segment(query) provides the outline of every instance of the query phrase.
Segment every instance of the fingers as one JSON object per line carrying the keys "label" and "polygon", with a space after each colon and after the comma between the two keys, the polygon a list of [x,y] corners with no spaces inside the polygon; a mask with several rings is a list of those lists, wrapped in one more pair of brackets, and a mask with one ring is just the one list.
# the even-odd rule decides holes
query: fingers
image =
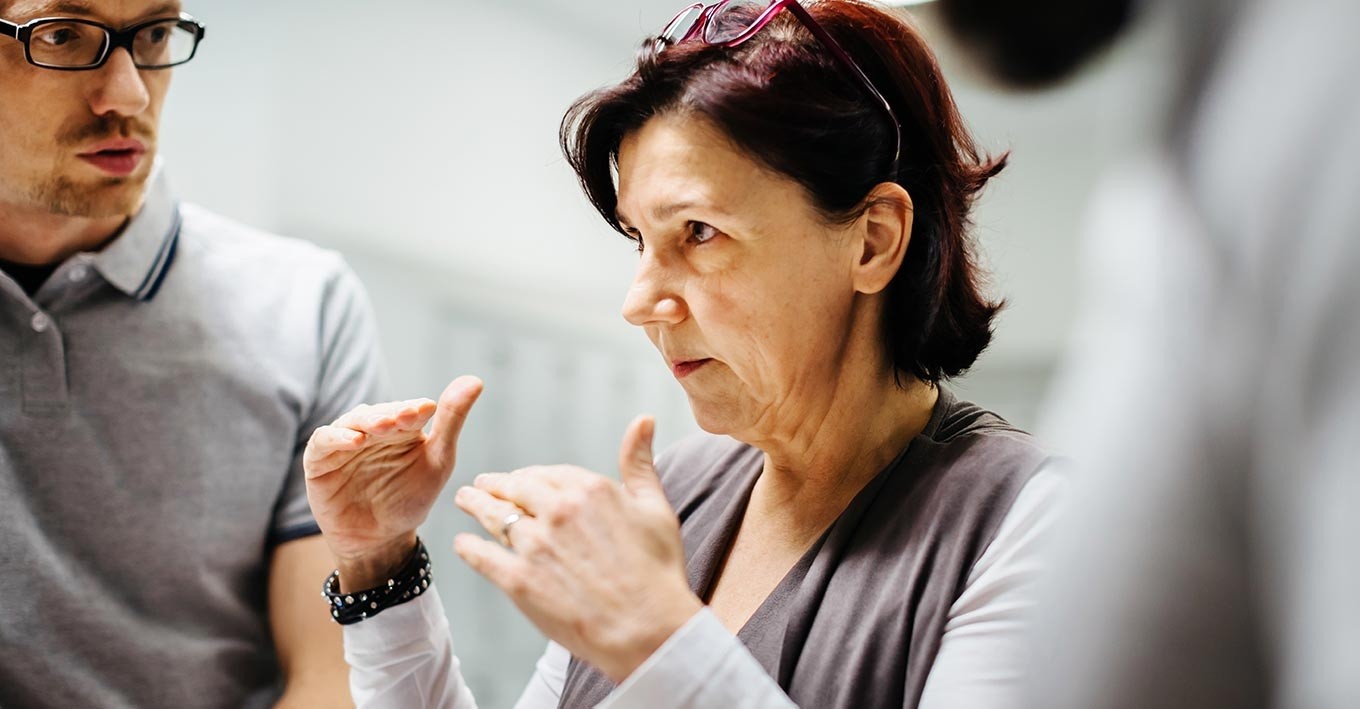
{"label": "fingers", "polygon": [[428,399],[412,399],[373,405],[362,405],[341,416],[332,426],[363,432],[371,436],[386,437],[397,435],[410,435],[420,431],[436,410],[436,403]]}
{"label": "fingers", "polygon": [[518,513],[530,516],[529,512],[518,506],[474,487],[465,486],[459,489],[455,496],[455,503],[459,508],[472,517],[485,529],[504,544],[511,545],[511,540],[504,538],[504,521],[511,514]]}
{"label": "fingers", "polygon": [[414,399],[375,405],[361,405],[343,415],[331,425],[319,427],[312,435],[304,452],[304,469],[309,480],[338,469],[377,440],[390,440],[395,437],[417,435],[435,410],[435,403],[427,399]]}
{"label": "fingers", "polygon": [[511,551],[499,545],[471,534],[460,534],[455,538],[454,549],[463,560],[478,573],[494,584],[513,599],[521,598],[527,591],[528,565],[526,561]]}
{"label": "fingers", "polygon": [[541,515],[552,503],[557,496],[560,484],[566,482],[566,471],[559,469],[563,466],[528,468],[511,473],[486,473],[477,476],[473,484],[476,489],[517,506],[534,515]]}
{"label": "fingers", "polygon": [[664,498],[662,487],[654,467],[652,447],[655,425],[654,419],[649,416],[639,416],[628,426],[621,443],[618,460],[621,480],[626,488],[635,496],[643,497],[658,496]]}
{"label": "fingers", "polygon": [[425,398],[390,402],[374,405],[360,405],[343,415],[330,425],[318,428],[309,440],[304,456],[304,469],[309,479],[320,477],[343,466],[368,447],[379,441],[386,442],[423,436],[422,429],[431,418],[435,417],[435,434],[431,437],[433,454],[440,462],[440,468],[447,470],[452,461],[453,445],[469,410],[481,391],[481,382],[474,377],[462,377],[451,384],[442,397],[442,405]]}
{"label": "fingers", "polygon": [[482,380],[472,376],[463,376],[452,381],[442,394],[436,411],[427,449],[432,464],[436,469],[445,470],[451,468],[455,460],[457,442],[462,428],[471,409],[483,390]]}
{"label": "fingers", "polygon": [[355,430],[333,426],[323,426],[314,431],[305,449],[303,460],[305,474],[308,479],[319,477],[336,469],[359,453],[367,442],[367,434]]}

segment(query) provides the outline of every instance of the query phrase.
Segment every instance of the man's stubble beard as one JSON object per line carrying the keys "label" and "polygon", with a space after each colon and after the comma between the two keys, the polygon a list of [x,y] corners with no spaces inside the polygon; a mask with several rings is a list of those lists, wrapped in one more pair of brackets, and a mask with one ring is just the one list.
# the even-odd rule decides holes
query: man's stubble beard
{"label": "man's stubble beard", "polygon": [[68,174],[69,166],[54,165],[52,174],[32,185],[25,196],[29,206],[57,216],[91,219],[103,219],[129,216],[140,207],[154,159],[156,126],[142,117],[122,118],[111,116],[97,116],[62,130],[57,144],[69,150],[97,141],[119,137],[139,139],[149,149],[143,158],[146,162],[136,174],[126,177],[101,177],[81,181]]}
{"label": "man's stubble beard", "polygon": [[[77,181],[65,175],[56,175],[34,186],[26,201],[34,207],[58,216],[89,219],[99,219],[130,216],[141,204],[150,172],[149,168],[145,173],[125,178],[103,178],[92,181]],[[145,159],[152,160],[149,154]]]}

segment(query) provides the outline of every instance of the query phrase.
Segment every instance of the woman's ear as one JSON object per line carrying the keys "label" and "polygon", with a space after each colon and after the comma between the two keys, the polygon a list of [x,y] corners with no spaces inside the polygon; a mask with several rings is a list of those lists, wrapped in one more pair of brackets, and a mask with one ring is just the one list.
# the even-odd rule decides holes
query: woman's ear
{"label": "woman's ear", "polygon": [[854,268],[854,283],[857,293],[874,294],[885,289],[899,270],[911,238],[914,210],[910,194],[897,183],[881,183],[872,190],[866,198],[867,208],[857,224],[857,235],[862,245],[859,259]]}

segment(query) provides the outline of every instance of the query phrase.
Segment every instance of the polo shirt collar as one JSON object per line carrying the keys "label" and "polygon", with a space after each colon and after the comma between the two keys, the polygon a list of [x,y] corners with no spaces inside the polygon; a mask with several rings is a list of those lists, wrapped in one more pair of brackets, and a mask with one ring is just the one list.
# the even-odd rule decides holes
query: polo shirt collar
{"label": "polo shirt collar", "polygon": [[142,301],[150,300],[154,296],[173,260],[181,223],[180,210],[170,188],[168,179],[158,163],[149,182],[143,205],[139,211],[127,224],[120,235],[93,258],[93,264],[106,281],[127,295]]}

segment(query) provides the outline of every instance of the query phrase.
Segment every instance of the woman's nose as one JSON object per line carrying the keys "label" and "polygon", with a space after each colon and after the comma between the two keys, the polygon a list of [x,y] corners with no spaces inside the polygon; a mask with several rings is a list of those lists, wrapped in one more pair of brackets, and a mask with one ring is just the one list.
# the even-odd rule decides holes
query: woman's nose
{"label": "woman's nose", "polygon": [[635,326],[678,323],[686,317],[684,304],[678,293],[677,278],[661,265],[656,257],[644,251],[640,259],[635,276],[623,303],[622,314],[626,321]]}

